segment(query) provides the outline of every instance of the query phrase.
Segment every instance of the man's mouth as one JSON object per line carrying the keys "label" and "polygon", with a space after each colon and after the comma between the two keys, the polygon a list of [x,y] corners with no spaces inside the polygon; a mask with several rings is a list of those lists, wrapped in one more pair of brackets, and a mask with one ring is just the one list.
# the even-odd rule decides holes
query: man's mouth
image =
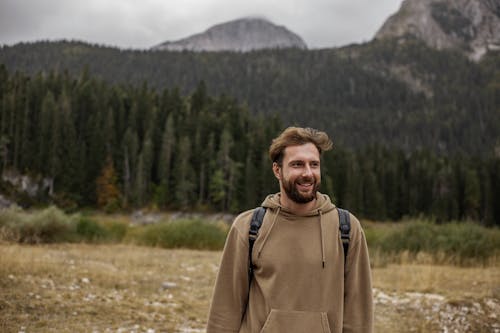
{"label": "man's mouth", "polygon": [[309,180],[307,181],[299,181],[296,183],[299,190],[302,191],[307,191],[314,187],[314,181],[309,181]]}

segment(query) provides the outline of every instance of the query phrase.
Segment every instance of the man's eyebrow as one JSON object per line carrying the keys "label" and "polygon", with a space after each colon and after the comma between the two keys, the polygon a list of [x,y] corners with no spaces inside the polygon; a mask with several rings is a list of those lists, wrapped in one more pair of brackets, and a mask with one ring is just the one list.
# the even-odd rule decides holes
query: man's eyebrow
{"label": "man's eyebrow", "polygon": [[297,159],[291,160],[287,163],[295,163],[300,162],[304,163],[306,162],[315,163],[320,163],[320,160],[318,159],[314,159],[310,160],[306,159],[299,159],[301,158]]}

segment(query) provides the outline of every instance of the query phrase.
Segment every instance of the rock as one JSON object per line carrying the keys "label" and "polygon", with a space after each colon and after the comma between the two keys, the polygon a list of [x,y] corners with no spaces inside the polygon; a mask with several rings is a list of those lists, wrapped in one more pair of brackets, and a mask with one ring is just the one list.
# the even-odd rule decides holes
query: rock
{"label": "rock", "polygon": [[162,289],[172,289],[177,287],[177,284],[172,282],[163,282],[162,285]]}
{"label": "rock", "polygon": [[404,0],[398,12],[390,17],[383,25],[375,35],[375,39],[402,37],[411,35],[423,41],[430,47],[438,49],[454,49],[462,51],[474,60],[478,60],[489,50],[500,50],[500,6],[497,0]]}
{"label": "rock", "polygon": [[2,180],[9,183],[16,188],[17,191],[27,193],[31,197],[35,197],[43,193],[51,193],[53,184],[53,179],[46,177],[43,178],[40,176],[35,177],[21,174],[15,170],[8,169],[2,172]]}
{"label": "rock", "polygon": [[0,194],[0,209],[4,208],[8,208],[15,204],[9,200],[4,197],[4,196]]}

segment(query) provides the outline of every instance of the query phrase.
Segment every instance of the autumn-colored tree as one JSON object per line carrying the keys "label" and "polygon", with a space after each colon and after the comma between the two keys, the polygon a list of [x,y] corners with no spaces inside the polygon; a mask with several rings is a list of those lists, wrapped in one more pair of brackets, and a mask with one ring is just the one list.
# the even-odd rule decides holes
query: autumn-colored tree
{"label": "autumn-colored tree", "polygon": [[102,168],[100,176],[96,179],[96,187],[97,203],[99,207],[109,212],[119,208],[120,204],[121,195],[120,191],[117,186],[117,178],[116,174],[111,157],[108,155],[106,162],[103,168]]}

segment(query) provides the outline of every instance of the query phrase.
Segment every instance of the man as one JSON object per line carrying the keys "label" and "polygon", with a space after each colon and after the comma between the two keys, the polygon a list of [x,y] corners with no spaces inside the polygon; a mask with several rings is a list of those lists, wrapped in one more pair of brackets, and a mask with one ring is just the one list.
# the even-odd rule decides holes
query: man
{"label": "man", "polygon": [[252,261],[255,267],[250,282],[248,276],[249,226],[253,210],[242,213],[235,219],[227,238],[216,283],[208,321],[207,333],[232,332],[250,333],[267,332],[305,333],[328,332],[373,332],[373,314],[370,265],[365,237],[358,220],[351,214],[350,244],[344,268],[343,246],[339,234],[339,218],[337,210],[328,196],[318,192],[321,181],[321,153],[332,148],[332,144],[326,133],[309,128],[289,127],[273,141],[269,150],[273,171],[280,184],[280,193],[267,196],[262,205],[267,210],[252,252]]}

